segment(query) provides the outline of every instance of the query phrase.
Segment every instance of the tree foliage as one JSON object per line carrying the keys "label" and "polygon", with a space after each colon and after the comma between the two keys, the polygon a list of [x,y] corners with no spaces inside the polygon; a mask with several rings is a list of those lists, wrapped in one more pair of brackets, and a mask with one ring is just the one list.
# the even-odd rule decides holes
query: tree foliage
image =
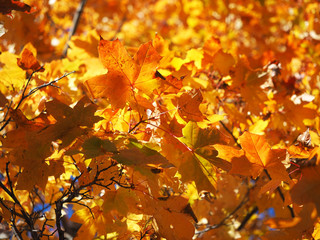
{"label": "tree foliage", "polygon": [[286,1],[256,0],[242,1],[176,0],[70,1],[0,0],[0,134],[0,199],[1,233],[12,239],[62,239],[69,237],[76,239],[263,239],[319,239],[320,185],[320,111],[319,71],[320,30],[319,1]]}

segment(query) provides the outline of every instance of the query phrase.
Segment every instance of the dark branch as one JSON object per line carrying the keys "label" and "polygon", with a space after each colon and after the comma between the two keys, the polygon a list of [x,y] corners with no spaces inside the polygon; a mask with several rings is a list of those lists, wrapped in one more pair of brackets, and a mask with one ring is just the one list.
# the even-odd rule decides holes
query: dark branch
{"label": "dark branch", "polygon": [[84,8],[87,1],[88,0],[81,0],[81,2],[79,4],[73,19],[72,26],[70,30],[68,39],[65,45],[62,55],[64,57],[66,56],[68,48],[69,48],[69,42],[71,39],[71,38],[75,33],[79,24],[80,19]]}
{"label": "dark branch", "polygon": [[244,227],[246,224],[254,214],[258,211],[258,207],[256,205],[245,217],[238,228],[237,227],[237,231],[241,231]]}

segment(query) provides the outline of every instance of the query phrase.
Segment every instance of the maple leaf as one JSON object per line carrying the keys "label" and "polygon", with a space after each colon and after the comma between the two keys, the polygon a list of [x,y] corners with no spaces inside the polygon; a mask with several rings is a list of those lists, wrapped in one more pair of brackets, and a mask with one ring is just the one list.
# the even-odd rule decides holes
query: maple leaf
{"label": "maple leaf", "polygon": [[37,185],[38,186],[42,189],[44,190],[48,181],[48,177],[51,170],[48,164],[44,162],[39,159],[34,159],[36,158],[32,159],[23,159],[28,162],[24,164],[24,168],[23,171],[20,175],[18,179],[16,189],[19,190],[27,190],[31,191],[33,187]]}
{"label": "maple leaf", "polygon": [[149,95],[159,84],[157,79],[154,79],[154,75],[156,71],[159,61],[161,58],[150,42],[141,45],[134,57],[132,58],[119,40],[112,41],[100,40],[99,47],[99,56],[103,64],[108,70],[108,74],[97,76],[86,81],[86,85],[94,98],[108,98],[113,107],[118,108],[122,108],[133,93],[133,89],[136,88]]}
{"label": "maple leaf", "polygon": [[186,152],[182,154],[179,167],[179,172],[181,176],[182,181],[186,182],[190,182],[194,181],[199,191],[205,190],[210,192],[215,193],[216,181],[215,169],[213,168],[208,160],[203,158],[199,155],[193,154],[190,152]]}
{"label": "maple leaf", "polygon": [[218,143],[227,143],[229,140],[229,138],[223,134],[217,129],[215,128],[211,128],[203,129],[199,127],[197,123],[193,121],[189,121],[182,131],[183,133],[183,138],[180,138],[181,141],[185,143],[194,150],[205,146],[212,145]]}
{"label": "maple leaf", "polygon": [[194,152],[210,162],[216,166],[226,170],[231,168],[230,164],[224,160],[216,157],[217,153],[212,145],[219,143],[229,143],[229,138],[223,134],[217,129],[213,128],[209,129],[203,129],[199,128],[196,122],[190,121],[183,129],[183,137],[179,139],[194,151]]}
{"label": "maple leaf", "polygon": [[[22,50],[21,58],[18,58],[17,61],[18,66],[24,70],[30,70],[35,71],[40,70],[41,67],[39,63],[32,52],[28,48],[24,48],[23,52]],[[44,71],[44,69],[41,70]]]}
{"label": "maple leaf", "polygon": [[153,166],[168,167],[172,166],[165,157],[164,157],[156,151],[148,147],[136,142],[131,142],[133,146],[129,149],[120,150],[118,154],[112,157],[120,163],[123,164],[130,166],[132,165],[135,166]]}
{"label": "maple leaf", "polygon": [[[37,239],[42,236],[65,238],[66,231],[75,239],[150,239],[154,238],[179,239],[203,238],[208,239],[260,238],[265,239],[319,239],[319,233],[319,148],[320,142],[319,89],[319,75],[320,25],[314,1],[292,1],[280,2],[260,0],[238,1],[231,6],[229,1],[169,1],[165,0],[151,1],[74,1],[56,0],[54,5],[47,1],[0,0],[0,13],[9,15],[16,10],[14,20],[0,15],[0,80],[1,174],[0,201],[2,224],[9,230],[2,234],[22,239]],[[61,214],[69,215],[72,210],[74,219],[83,224],[76,235],[67,225],[59,226]],[[46,85],[51,79],[70,71],[75,71],[73,77],[61,79],[58,87]],[[224,135],[232,136],[242,149],[232,146]],[[111,41],[99,40],[99,34],[106,39],[124,38],[127,48],[119,40]],[[152,41],[137,47],[154,32],[159,32]],[[85,93],[96,99],[100,109],[87,98],[82,98]],[[34,15],[22,13],[32,13],[31,1],[40,9]],[[62,50],[69,47],[67,58],[60,58]],[[193,210],[201,220],[195,228]],[[39,72],[40,62],[45,63],[45,72]],[[41,90],[28,94],[37,85]],[[285,158],[284,144],[290,156]],[[271,192],[284,182],[275,194]],[[308,128],[305,135],[296,137]],[[76,21],[81,15],[81,25]],[[240,224],[236,232],[235,222]],[[76,196],[70,203],[70,196]],[[37,218],[44,215],[49,218]]]}
{"label": "maple leaf", "polygon": [[215,146],[216,146],[216,144],[212,146],[207,146],[200,148],[195,151],[197,154],[205,159],[206,159],[211,163],[217,167],[218,167],[226,171],[230,171],[232,166],[231,162],[229,161],[227,161],[219,157],[218,156],[218,152]]}
{"label": "maple leaf", "polygon": [[184,136],[177,139],[167,134],[164,143],[162,147],[162,151],[166,158],[177,167],[182,177],[182,180],[186,182],[195,181],[198,189],[215,192],[216,181],[215,173],[216,171],[215,166],[226,170],[230,170],[231,164],[220,158],[216,158],[216,150],[210,145],[212,145],[218,142],[227,142],[230,140],[216,129],[203,129],[199,128],[196,122],[191,121],[182,129],[183,135]]}
{"label": "maple leaf", "polygon": [[238,174],[247,176],[251,176],[256,179],[262,172],[262,171],[267,170],[271,178],[270,182],[269,182],[261,189],[261,193],[268,191],[272,191],[283,181],[289,182],[290,184],[291,180],[287,172],[285,167],[282,162],[286,157],[286,149],[271,149],[270,147],[263,137],[263,136],[258,135],[246,132],[238,138],[243,150],[238,150],[228,146],[215,145],[215,147],[219,153],[218,157],[219,157],[232,162],[232,168],[229,173],[232,174]]}
{"label": "maple leaf", "polygon": [[[0,83],[0,88],[2,93],[6,95],[9,91],[10,93],[9,89],[22,89],[24,85],[25,81],[25,77],[26,75],[25,71],[20,68],[17,64],[17,55],[7,52],[2,52],[0,56],[0,60],[2,67],[1,71],[0,72],[0,77],[2,80]],[[10,91],[13,92],[13,90]]]}
{"label": "maple leaf", "polygon": [[203,47],[204,53],[204,57],[202,60],[202,65],[206,66],[207,65],[212,64],[214,57],[213,57],[221,48],[220,40],[216,38],[212,37],[210,37],[210,38],[206,40]]}
{"label": "maple leaf", "polygon": [[199,109],[199,106],[202,102],[203,98],[201,93],[199,90],[195,90],[195,91],[187,93],[183,93],[181,96],[174,99],[173,104],[177,106],[179,115],[187,122],[189,121],[193,121],[197,122],[198,121],[202,121],[204,117],[202,113]]}
{"label": "maple leaf", "polygon": [[264,106],[264,102],[268,100],[266,93],[261,89],[261,85],[267,80],[268,76],[267,72],[257,69],[255,70],[251,68],[247,58],[243,55],[239,60],[235,67],[235,71],[232,75],[232,83],[231,88],[240,88],[240,93],[243,99],[248,103],[247,105],[248,111],[257,115],[261,112]]}
{"label": "maple leaf", "polygon": [[[268,144],[263,137],[264,136],[254,134],[246,132],[238,138],[247,158],[252,165],[252,169],[251,173],[254,179],[265,169],[269,169],[270,175],[274,175],[280,177],[281,177],[283,171],[283,178],[288,179],[285,169],[281,161],[285,159],[285,154],[286,150],[282,149],[276,150],[272,150]],[[277,175],[280,174],[280,176]]]}
{"label": "maple leaf", "polygon": [[0,13],[5,14],[6,14],[10,15],[12,10],[20,11],[23,12],[27,13],[31,13],[35,11],[32,7],[22,2],[13,0],[0,0]]}
{"label": "maple leaf", "polygon": [[244,154],[244,152],[241,148],[240,150],[230,146],[218,144],[213,145],[213,146],[218,152],[218,153],[217,157],[225,160],[232,163],[232,168],[230,172],[228,173],[233,174],[240,174],[246,176],[250,176],[251,174],[251,164],[246,158]]}
{"label": "maple leaf", "polygon": [[56,123],[40,133],[39,136],[45,138],[54,140],[58,139],[62,140],[62,148],[67,146],[77,137],[86,132],[86,128],[92,127],[94,123],[102,119],[102,117],[94,116],[97,106],[93,104],[89,104],[90,100],[86,97],[84,97],[74,106],[76,107],[72,108],[54,99],[54,100],[46,103],[46,107],[49,114],[51,114],[57,121]]}
{"label": "maple leaf", "polygon": [[93,158],[97,157],[98,156],[104,155],[108,153],[112,153],[117,152],[117,149],[113,142],[107,139],[104,139],[104,140],[94,136],[93,136],[88,139],[85,140],[82,146],[82,151],[78,150],[70,150],[66,152],[66,154],[71,155],[79,153],[83,153],[86,159]]}

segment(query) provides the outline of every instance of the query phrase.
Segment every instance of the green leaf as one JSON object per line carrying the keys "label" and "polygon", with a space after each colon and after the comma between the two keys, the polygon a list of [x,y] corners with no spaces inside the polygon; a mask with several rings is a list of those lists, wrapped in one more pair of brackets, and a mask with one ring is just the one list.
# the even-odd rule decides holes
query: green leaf
{"label": "green leaf", "polygon": [[117,189],[119,190],[113,191],[107,191],[104,198],[103,208],[104,212],[109,212],[113,210],[117,210],[122,215],[126,216],[130,208],[131,212],[135,207],[135,203],[138,201],[134,191],[131,191],[127,189],[121,188]]}
{"label": "green leaf", "polygon": [[106,154],[108,152],[117,152],[117,148],[116,147],[112,142],[107,139],[103,140],[97,137],[93,136],[85,141],[82,146],[83,150],[82,152],[83,152],[86,158],[93,158],[102,155]]}
{"label": "green leaf", "polygon": [[167,159],[160,154],[156,151],[144,146],[144,147],[140,148],[142,149],[136,148],[121,150],[118,154],[113,157],[116,160],[120,163],[129,166],[146,166],[150,165],[154,166],[167,167],[171,166]]}
{"label": "green leaf", "polygon": [[187,125],[183,128],[182,133],[183,131],[183,137],[179,139],[186,144],[194,150],[201,147],[218,143],[227,143],[229,140],[229,138],[222,134],[219,130],[215,128],[207,129],[203,129],[199,128],[196,122],[190,121],[189,121]]}
{"label": "green leaf", "polygon": [[179,169],[179,173],[181,174],[183,182],[187,182],[194,181],[197,186],[197,188],[199,192],[203,190],[208,191],[215,193],[216,180],[215,177],[215,171],[209,162],[205,159],[196,154],[192,154],[191,152],[187,152],[183,154],[183,162],[180,166]]}

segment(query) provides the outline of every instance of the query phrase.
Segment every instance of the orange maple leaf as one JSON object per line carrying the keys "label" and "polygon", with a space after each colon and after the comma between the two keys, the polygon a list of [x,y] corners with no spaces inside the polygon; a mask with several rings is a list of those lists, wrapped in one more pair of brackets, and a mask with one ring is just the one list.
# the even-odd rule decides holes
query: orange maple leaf
{"label": "orange maple leaf", "polygon": [[118,40],[113,41],[101,40],[98,49],[100,58],[104,66],[108,69],[108,73],[106,74],[94,77],[86,81],[86,85],[89,91],[94,98],[108,98],[114,108],[122,108],[129,99],[135,87],[136,88],[147,94],[151,93],[158,85],[158,80],[154,78],[154,75],[161,57],[156,51],[150,42],[142,44],[133,58],[129,55],[122,43]]}
{"label": "orange maple leaf", "polygon": [[251,171],[252,176],[255,178],[260,175],[263,170],[267,169],[272,177],[275,178],[287,180],[289,179],[289,177],[284,166],[281,161],[285,160],[286,154],[286,150],[282,149],[271,149],[269,145],[265,140],[263,136],[258,135],[246,132],[239,137],[240,144],[245,152],[245,155],[250,163],[252,164]]}
{"label": "orange maple leaf", "polygon": [[265,140],[263,136],[258,135],[246,132],[238,138],[240,142],[243,150],[238,150],[233,148],[229,146],[217,145],[213,146],[218,150],[219,154],[218,157],[225,159],[232,162],[232,170],[228,173],[234,174],[238,174],[247,176],[251,176],[256,179],[262,172],[262,171],[267,170],[272,180],[266,184],[261,190],[261,193],[268,191],[273,191],[282,181],[291,182],[291,180],[287,172],[285,167],[282,162],[286,157],[286,149],[271,149],[269,145]]}
{"label": "orange maple leaf", "polygon": [[204,118],[203,113],[199,110],[199,106],[202,102],[203,98],[201,93],[198,89],[194,91],[188,93],[184,93],[179,97],[173,100],[173,102],[178,108],[178,112],[181,117],[187,122],[191,120],[196,122],[199,121],[199,122],[203,120]]}

